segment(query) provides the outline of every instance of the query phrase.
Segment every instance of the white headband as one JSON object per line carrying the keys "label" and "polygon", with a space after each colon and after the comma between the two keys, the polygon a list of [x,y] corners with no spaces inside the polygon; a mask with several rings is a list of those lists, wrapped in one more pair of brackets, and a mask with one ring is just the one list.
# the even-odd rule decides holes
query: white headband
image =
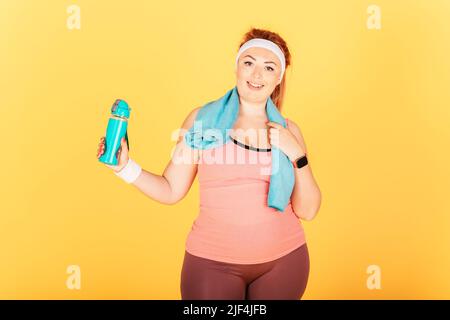
{"label": "white headband", "polygon": [[260,38],[253,38],[242,45],[239,50],[236,57],[236,65],[237,67],[238,60],[240,55],[246,50],[252,47],[259,47],[267,49],[273,52],[278,58],[281,64],[281,66],[280,83],[283,76],[285,69],[285,57],[283,53],[279,47],[273,42],[272,41]]}

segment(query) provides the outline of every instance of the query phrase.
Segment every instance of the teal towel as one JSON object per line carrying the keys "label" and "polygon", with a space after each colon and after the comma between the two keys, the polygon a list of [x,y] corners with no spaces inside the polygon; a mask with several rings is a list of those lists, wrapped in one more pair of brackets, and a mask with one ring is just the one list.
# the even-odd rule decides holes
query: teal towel
{"label": "teal towel", "polygon": [[[194,124],[188,131],[185,136],[185,141],[190,148],[204,150],[218,147],[229,141],[231,137],[226,132],[233,128],[238,116],[239,108],[239,98],[236,85],[234,88],[227,91],[225,95],[218,99],[207,103],[199,109]],[[278,148],[272,146],[272,164],[268,197],[268,206],[283,212],[289,202],[295,182],[294,167],[292,163],[287,156]],[[266,105],[266,111],[269,121],[278,123],[286,128],[286,122],[269,96]]]}

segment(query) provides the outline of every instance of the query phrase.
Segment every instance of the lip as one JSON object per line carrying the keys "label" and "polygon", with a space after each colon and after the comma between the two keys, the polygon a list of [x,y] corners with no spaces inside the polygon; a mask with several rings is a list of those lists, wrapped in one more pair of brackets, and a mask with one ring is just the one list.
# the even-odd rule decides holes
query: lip
{"label": "lip", "polygon": [[261,90],[264,86],[263,84],[262,87],[258,88],[256,88],[251,85],[250,84],[248,80],[247,82],[247,86],[252,90],[256,91]]}

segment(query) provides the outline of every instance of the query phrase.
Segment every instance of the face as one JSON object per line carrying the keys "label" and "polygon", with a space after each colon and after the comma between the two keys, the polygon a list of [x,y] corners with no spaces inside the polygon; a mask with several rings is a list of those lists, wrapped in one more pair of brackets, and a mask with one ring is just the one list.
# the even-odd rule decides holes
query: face
{"label": "face", "polygon": [[[256,47],[252,47],[244,51],[240,56],[237,65],[236,75],[237,81],[237,88],[240,96],[245,99],[252,102],[258,102],[265,101],[271,94],[280,81],[281,69],[281,63],[275,54],[268,49]],[[263,87],[257,88],[253,87],[251,84],[262,86]]]}

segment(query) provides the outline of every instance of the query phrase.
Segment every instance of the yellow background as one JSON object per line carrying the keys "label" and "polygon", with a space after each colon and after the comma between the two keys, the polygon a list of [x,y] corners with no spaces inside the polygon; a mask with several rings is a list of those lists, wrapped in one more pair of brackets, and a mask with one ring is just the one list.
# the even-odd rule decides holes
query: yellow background
{"label": "yellow background", "polygon": [[[132,109],[129,126],[130,154],[145,170],[162,175],[174,145],[170,134],[179,127],[190,110],[219,97],[236,84],[233,70],[235,57],[241,37],[252,26],[276,31],[286,40],[293,57],[292,69],[287,71],[287,90],[283,114],[296,122],[302,130],[309,151],[311,167],[322,192],[322,207],[313,222],[303,222],[310,250],[311,272],[304,299],[450,299],[450,193],[450,87],[450,2],[446,0],[386,1],[183,1],[4,1],[0,2],[1,171],[0,238],[0,299],[180,299],[180,275],[186,238],[198,209],[198,183],[197,179],[186,198],[174,206],[161,205],[121,180],[95,158],[99,139],[105,134],[110,108],[116,98],[126,99]],[[368,5],[380,5],[382,30],[369,30],[366,26]],[[66,286],[68,265],[81,267],[81,290],[69,290]],[[366,285],[368,265],[381,267],[381,290],[369,290]],[[81,8],[81,30],[67,28],[67,7],[73,3]]]}

